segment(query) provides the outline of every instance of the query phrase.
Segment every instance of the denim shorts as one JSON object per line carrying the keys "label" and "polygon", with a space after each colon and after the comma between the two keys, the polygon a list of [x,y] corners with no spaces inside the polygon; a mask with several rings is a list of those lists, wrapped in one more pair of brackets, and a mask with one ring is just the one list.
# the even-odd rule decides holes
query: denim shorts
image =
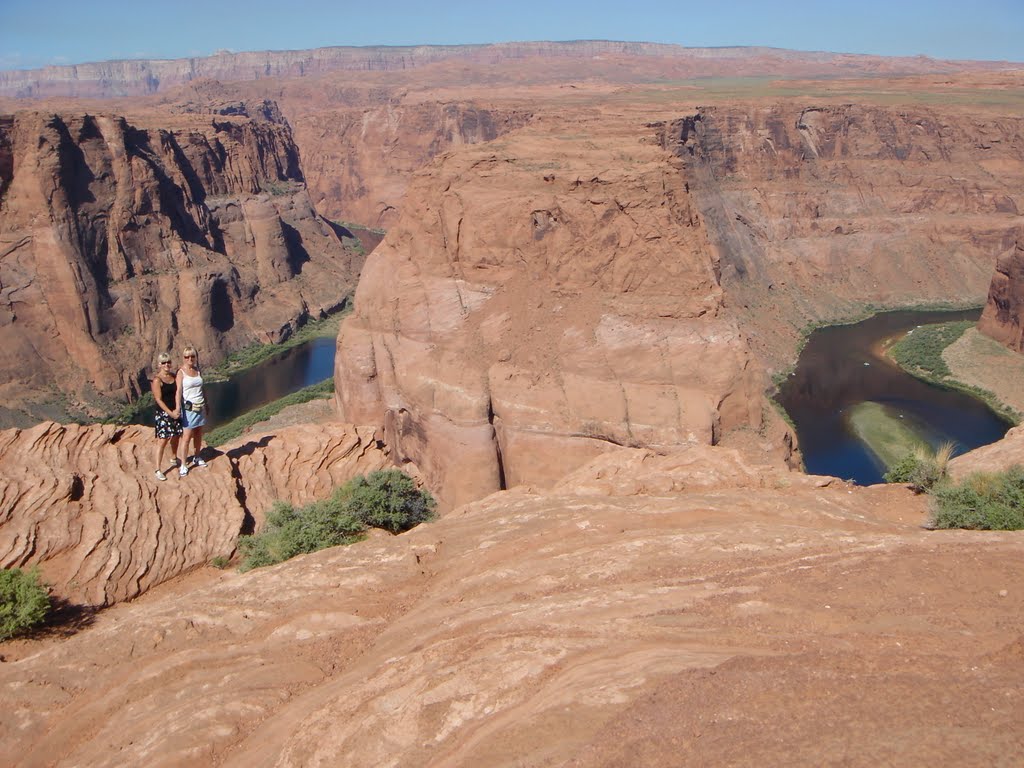
{"label": "denim shorts", "polygon": [[204,426],[205,424],[205,417],[203,411],[198,411],[184,410],[182,416],[182,423],[185,429],[192,429]]}

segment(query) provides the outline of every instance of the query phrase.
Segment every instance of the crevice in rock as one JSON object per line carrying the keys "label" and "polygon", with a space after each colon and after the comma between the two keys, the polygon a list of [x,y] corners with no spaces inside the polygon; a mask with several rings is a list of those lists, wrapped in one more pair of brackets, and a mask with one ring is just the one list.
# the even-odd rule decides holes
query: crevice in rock
{"label": "crevice in rock", "polygon": [[507,490],[507,486],[500,441],[498,438],[497,430],[494,424],[495,416],[493,408],[493,402],[489,398],[488,403],[487,416],[488,422],[491,426],[495,448],[495,452],[498,474],[499,490]]}
{"label": "crevice in rock", "polygon": [[243,483],[240,470],[237,461],[231,460],[231,476],[235,483],[235,495],[243,511],[243,521],[239,531],[240,535],[252,535],[255,531],[256,520],[248,508],[247,503],[247,492]]}
{"label": "crevice in rock", "polygon": [[84,495],[84,482],[80,475],[75,474],[72,477],[71,487],[68,499],[68,501],[73,502],[81,501]]}

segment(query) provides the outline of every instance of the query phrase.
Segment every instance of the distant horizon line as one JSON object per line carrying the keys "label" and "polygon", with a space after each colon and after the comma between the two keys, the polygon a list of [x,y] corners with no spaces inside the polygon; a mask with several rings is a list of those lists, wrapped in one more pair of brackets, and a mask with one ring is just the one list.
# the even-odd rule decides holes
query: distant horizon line
{"label": "distant horizon line", "polygon": [[716,51],[738,50],[745,51],[775,51],[811,55],[844,56],[898,60],[902,59],[925,60],[937,62],[961,62],[1018,65],[1024,68],[1024,63],[1007,59],[972,59],[935,57],[927,54],[881,54],[841,51],[799,49],[768,45],[689,45],[639,40],[620,40],[596,38],[580,38],[565,40],[513,40],[487,43],[334,45],[305,48],[258,49],[244,50],[220,49],[211,53],[187,56],[163,57],[129,57],[89,60],[72,63],[58,63],[21,67],[8,67],[0,70],[10,72],[29,72],[127,62],[158,63],[227,57],[266,54],[282,54],[337,50],[359,50],[364,51],[381,49],[394,50],[482,48],[523,45],[566,45],[596,43],[645,46],[693,51],[699,50]]}

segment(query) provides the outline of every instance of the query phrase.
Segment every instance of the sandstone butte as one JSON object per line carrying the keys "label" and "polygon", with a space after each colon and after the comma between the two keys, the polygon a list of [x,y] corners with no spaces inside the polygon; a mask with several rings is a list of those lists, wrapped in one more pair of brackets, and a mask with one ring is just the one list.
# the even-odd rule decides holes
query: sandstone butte
{"label": "sandstone butte", "polygon": [[[637,51],[554,46],[506,60],[485,50],[420,68],[224,84],[199,81],[141,102],[107,103],[112,112],[219,122],[225,105],[271,96],[281,104],[303,158],[324,164],[311,207],[344,206],[325,178],[342,161],[358,169],[344,180],[364,223],[388,223],[389,234],[366,261],[352,314],[339,332],[336,421],[282,428],[236,440],[185,481],[149,482],[149,430],[52,424],[0,433],[0,563],[40,566],[73,619],[37,637],[0,645],[0,675],[9,716],[0,720],[0,746],[21,765],[921,765],[1016,765],[1024,753],[1024,602],[1021,534],[925,531],[926,500],[901,487],[862,488],[794,471],[793,439],[764,396],[772,375],[793,359],[803,325],[851,317],[865,306],[981,302],[1006,254],[1015,254],[1024,166],[1019,73],[928,63],[939,76],[759,84],[739,94],[653,82],[651,67],[692,74],[693,62]],[[392,462],[417,474],[443,500],[442,518],[398,537],[382,536],[243,575],[199,567],[260,523],[273,498],[308,501],[349,477]],[[955,460],[956,474],[1024,462],[1024,432],[1018,427],[999,443]],[[862,75],[907,63],[834,57],[819,65]],[[778,72],[786,52],[759,52]],[[301,196],[307,174],[286,176]],[[801,56],[794,74],[816,73]]]}

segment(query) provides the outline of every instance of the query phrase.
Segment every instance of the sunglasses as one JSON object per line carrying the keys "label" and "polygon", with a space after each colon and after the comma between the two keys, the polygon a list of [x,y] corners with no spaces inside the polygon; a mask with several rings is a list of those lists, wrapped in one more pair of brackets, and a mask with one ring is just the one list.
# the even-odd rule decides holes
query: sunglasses
{"label": "sunglasses", "polygon": [[183,357],[186,359],[195,359],[196,357],[196,355],[184,355]]}
{"label": "sunglasses", "polygon": [[171,365],[171,361],[162,361],[161,360],[160,365]]}

